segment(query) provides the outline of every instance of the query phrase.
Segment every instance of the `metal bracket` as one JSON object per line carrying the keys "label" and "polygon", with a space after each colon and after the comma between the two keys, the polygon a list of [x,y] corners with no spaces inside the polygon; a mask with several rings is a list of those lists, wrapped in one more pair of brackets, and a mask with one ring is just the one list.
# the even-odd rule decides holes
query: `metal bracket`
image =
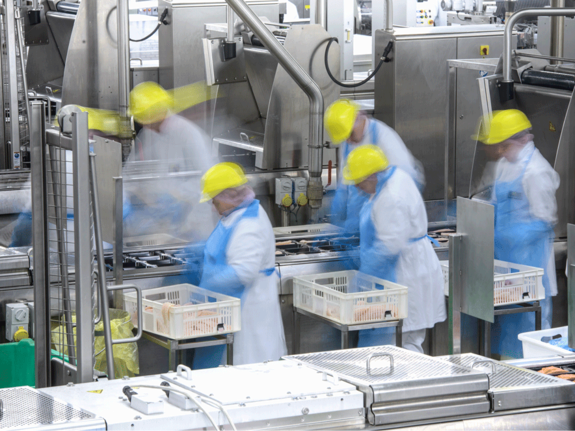
{"label": "metal bracket", "polygon": [[120,344],[137,342],[141,338],[142,334],[143,321],[142,320],[142,295],[141,288],[135,285],[131,284],[126,284],[122,285],[118,285],[108,286],[108,290],[111,291],[125,290],[132,289],[136,290],[137,298],[137,310],[138,324],[136,336],[129,338],[120,339],[112,340],[112,344]]}

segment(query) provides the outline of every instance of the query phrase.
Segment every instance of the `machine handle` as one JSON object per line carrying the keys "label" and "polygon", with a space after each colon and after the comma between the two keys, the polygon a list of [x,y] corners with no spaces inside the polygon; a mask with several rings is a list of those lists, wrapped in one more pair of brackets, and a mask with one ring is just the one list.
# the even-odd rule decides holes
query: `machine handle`
{"label": "machine handle", "polygon": [[124,387],[122,391],[126,396],[131,403],[131,400],[133,395],[137,395],[137,392],[129,386],[124,386]]}
{"label": "machine handle", "polygon": [[385,357],[389,358],[390,362],[390,373],[393,372],[394,364],[394,360],[393,355],[386,353],[372,353],[367,357],[366,362],[366,371],[368,375],[371,375],[371,360],[378,357]]}
{"label": "machine handle", "polygon": [[243,142],[250,142],[250,138],[249,137],[246,133],[242,132],[240,134],[240,140]]}
{"label": "machine handle", "polygon": [[112,344],[120,344],[136,342],[141,338],[142,334],[142,328],[143,324],[142,319],[142,295],[140,287],[132,284],[121,284],[123,285],[108,286],[108,291],[125,290],[132,289],[136,290],[137,300],[137,308],[138,322],[137,333],[135,337],[113,340],[112,339]]}
{"label": "machine handle", "polygon": [[490,360],[479,360],[474,362],[473,362],[471,366],[472,369],[476,368],[475,366],[479,364],[488,364],[490,365],[492,370],[491,374],[494,375],[496,374],[497,370],[497,364],[494,362]]}
{"label": "machine handle", "polygon": [[140,65],[143,65],[143,62],[141,58],[135,57],[136,58],[131,58],[130,61],[131,62],[136,60],[140,62]]}
{"label": "machine handle", "polygon": [[[324,371],[322,376],[322,380],[325,381],[327,381],[332,383],[337,386],[340,380],[338,376],[337,375],[328,373]],[[331,377],[332,379],[329,378]]]}
{"label": "machine handle", "polygon": [[192,380],[192,375],[191,377],[192,371],[188,366],[186,366],[181,364],[177,366],[177,376],[182,377],[183,377],[183,372],[187,373],[185,378],[188,380]]}

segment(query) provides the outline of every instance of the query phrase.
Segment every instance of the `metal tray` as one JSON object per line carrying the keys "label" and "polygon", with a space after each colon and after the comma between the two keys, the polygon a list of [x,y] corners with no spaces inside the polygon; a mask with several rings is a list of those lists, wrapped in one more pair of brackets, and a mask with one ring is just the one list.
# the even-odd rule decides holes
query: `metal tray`
{"label": "metal tray", "polygon": [[368,408],[368,418],[371,424],[378,425],[470,414],[488,413],[490,406],[487,391],[489,387],[488,377],[485,373],[393,346],[380,346],[367,348],[353,349],[289,356],[284,359],[300,362],[312,368],[319,370],[353,384],[366,394],[366,404]]}
{"label": "metal tray", "polygon": [[493,411],[502,411],[523,408],[538,407],[548,405],[575,402],[575,383],[566,381],[531,370],[517,367],[506,363],[495,361],[479,355],[469,353],[467,354],[438,357],[439,359],[455,365],[471,368],[487,373],[489,377],[489,390]]}

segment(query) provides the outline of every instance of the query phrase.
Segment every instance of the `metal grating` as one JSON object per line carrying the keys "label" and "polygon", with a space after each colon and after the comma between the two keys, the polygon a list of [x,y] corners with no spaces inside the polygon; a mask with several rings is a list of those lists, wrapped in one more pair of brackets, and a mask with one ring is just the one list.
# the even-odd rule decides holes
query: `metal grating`
{"label": "metal grating", "polygon": [[55,424],[73,421],[79,421],[93,418],[96,416],[74,408],[59,401],[55,400],[28,387],[18,387],[20,388],[0,389],[0,399],[3,405],[2,415],[0,417],[0,429],[32,428],[41,425]]}
{"label": "metal grating", "polygon": [[[438,359],[460,366],[471,369],[474,363],[481,361],[475,369],[488,374],[490,382],[490,390],[499,389],[506,389],[530,387],[541,386],[556,386],[573,385],[573,383],[530,370],[520,368],[493,360],[476,354],[464,354],[457,355],[438,357]],[[483,363],[484,361],[494,364],[495,373],[490,365]]]}
{"label": "metal grating", "polygon": [[[324,371],[331,371],[351,381],[370,384],[400,382],[436,378],[445,378],[469,374],[469,369],[455,364],[393,346],[379,346],[374,347],[305,354],[284,357],[284,359],[302,362],[313,368]],[[394,366],[390,368],[390,361],[388,357],[376,357],[371,360],[371,374],[367,374],[366,363],[369,356],[374,353],[381,353],[393,355]]]}

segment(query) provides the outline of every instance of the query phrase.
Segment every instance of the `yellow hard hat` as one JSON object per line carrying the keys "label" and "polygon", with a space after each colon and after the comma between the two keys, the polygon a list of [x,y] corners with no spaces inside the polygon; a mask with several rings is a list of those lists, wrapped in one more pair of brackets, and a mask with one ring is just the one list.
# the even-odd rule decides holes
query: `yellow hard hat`
{"label": "yellow hard hat", "polygon": [[532,128],[532,125],[524,113],[516,109],[508,109],[510,110],[493,111],[490,115],[486,115],[480,119],[479,133],[470,138],[480,141],[487,145],[491,145],[500,143],[508,139],[518,133],[528,129]]}
{"label": "yellow hard hat", "polygon": [[340,99],[330,105],[327,109],[324,116],[325,128],[329,135],[331,141],[334,145],[338,145],[348,139],[351,134],[360,108],[358,104],[348,99]]}
{"label": "yellow hard hat", "polygon": [[167,113],[173,108],[173,100],[169,93],[158,84],[154,82],[144,82],[134,87],[130,94],[130,107],[129,112],[139,124],[150,124],[159,122],[165,120]]}
{"label": "yellow hard hat", "polygon": [[200,201],[200,203],[206,202],[212,199],[226,189],[238,187],[247,183],[247,179],[242,168],[237,164],[229,162],[224,162],[215,165],[208,170],[203,176],[201,180],[202,195]]}
{"label": "yellow hard hat", "polygon": [[384,170],[390,165],[387,158],[383,151],[378,146],[372,145],[363,145],[351,151],[347,159],[346,164],[343,170],[343,175],[344,183],[357,185],[371,175]]}

